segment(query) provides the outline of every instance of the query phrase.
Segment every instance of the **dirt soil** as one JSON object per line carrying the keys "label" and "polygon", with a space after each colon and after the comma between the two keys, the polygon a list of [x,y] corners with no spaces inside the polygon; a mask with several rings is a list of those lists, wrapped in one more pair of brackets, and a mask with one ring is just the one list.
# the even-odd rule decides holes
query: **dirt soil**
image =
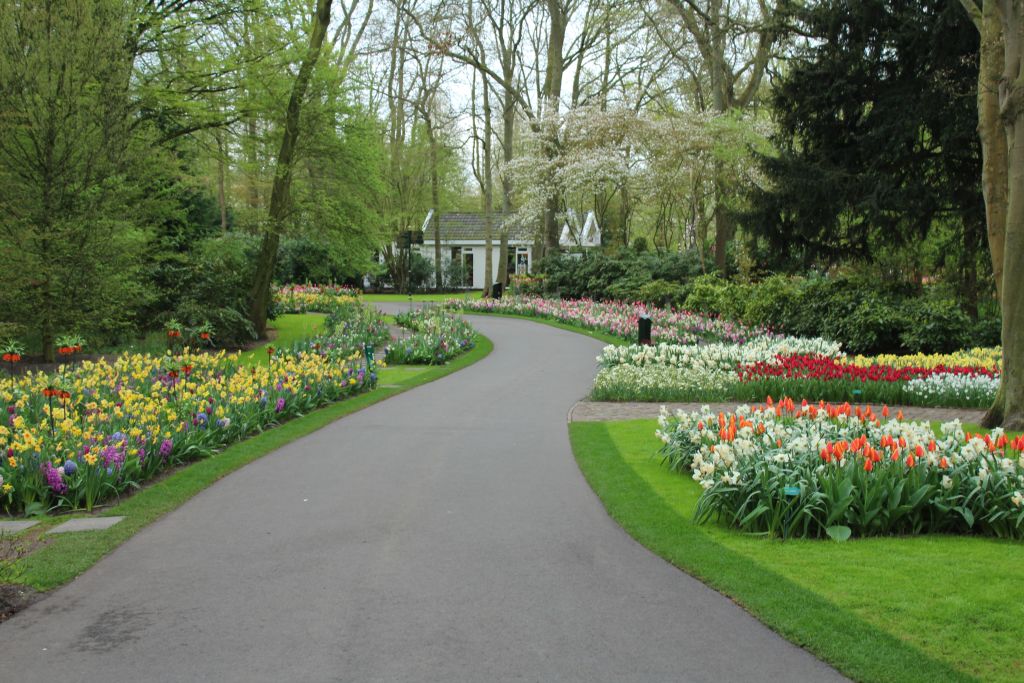
{"label": "dirt soil", "polygon": [[0,584],[0,624],[4,621],[41,598],[44,594],[30,587],[16,584]]}

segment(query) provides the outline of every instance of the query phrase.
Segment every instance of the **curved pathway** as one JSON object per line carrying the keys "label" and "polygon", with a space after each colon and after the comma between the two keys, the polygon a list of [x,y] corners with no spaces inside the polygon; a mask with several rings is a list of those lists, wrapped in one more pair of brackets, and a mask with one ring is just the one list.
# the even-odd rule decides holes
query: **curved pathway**
{"label": "curved pathway", "polygon": [[474,324],[496,343],[493,354],[470,368],[351,415],[236,472],[145,529],[76,580],[0,626],[0,680],[33,681],[590,681],[823,681],[840,678],[833,670],[774,634],[727,599],[657,558],[632,540],[606,514],[577,469],[567,440],[568,409],[588,390],[601,344],[580,335],[520,320],[475,317]]}

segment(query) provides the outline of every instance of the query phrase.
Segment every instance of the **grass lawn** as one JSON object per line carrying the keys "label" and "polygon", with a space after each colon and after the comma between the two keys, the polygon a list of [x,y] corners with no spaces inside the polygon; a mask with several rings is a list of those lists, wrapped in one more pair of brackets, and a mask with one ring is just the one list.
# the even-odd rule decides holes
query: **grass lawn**
{"label": "grass lawn", "polygon": [[296,342],[313,336],[322,330],[326,316],[315,313],[305,314],[287,314],[281,315],[269,322],[269,328],[277,331],[274,340],[262,342],[253,348],[241,354],[241,363],[248,365],[253,365],[267,359],[265,348],[268,344],[275,346],[287,347]]}
{"label": "grass lawn", "polygon": [[[476,347],[443,366],[401,366],[383,369],[379,375],[378,388],[368,393],[330,405],[235,444],[209,458],[184,467],[121,502],[101,511],[100,515],[124,515],[126,519],[107,530],[56,535],[44,538],[45,543],[22,561],[20,582],[39,590],[49,590],[70,581],[145,526],[178,507],[200,491],[237,469],[297,439],[321,428],[344,416],[400,393],[455,372],[487,356],[493,348],[491,341],[478,334]],[[66,520],[69,516],[47,517],[25,535],[28,539],[37,538],[40,532]]]}
{"label": "grass lawn", "polygon": [[747,535],[714,525],[695,526],[692,514],[701,489],[692,479],[665,470],[656,454],[661,444],[654,435],[656,420],[570,424],[570,436],[579,466],[613,518],[649,549],[735,600],[771,628],[829,662],[854,679],[868,681],[1024,681],[1024,650],[1020,647],[1024,615],[1024,543],[972,537],[942,536],[861,539],[844,542],[792,540],[785,542]]}
{"label": "grass lawn", "polygon": [[[468,290],[464,292],[448,293],[429,293],[413,294],[412,299],[415,302],[441,302],[453,299],[477,299],[481,298],[482,294],[481,290]],[[361,297],[364,302],[374,303],[393,302],[401,303],[409,301],[409,295],[405,294],[365,294]]]}

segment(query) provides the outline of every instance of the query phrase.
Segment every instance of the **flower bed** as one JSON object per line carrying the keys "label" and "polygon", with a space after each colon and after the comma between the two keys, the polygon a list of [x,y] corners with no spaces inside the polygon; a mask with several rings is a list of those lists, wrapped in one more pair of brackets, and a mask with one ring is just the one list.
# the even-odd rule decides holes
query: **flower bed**
{"label": "flower bed", "polygon": [[367,371],[360,358],[324,343],[319,350],[275,351],[267,365],[248,367],[239,365],[237,354],[207,354],[187,352],[179,356],[123,355],[112,361],[87,361],[53,376],[37,372],[0,380],[0,415],[6,416],[6,424],[0,424],[0,477],[0,507],[13,513],[53,509],[88,509],[133,488],[162,471],[188,461],[209,456],[223,446],[278,422],[374,387],[377,374]]}
{"label": "flower bed", "polygon": [[928,423],[904,422],[899,415],[891,420],[886,408],[881,415],[845,404],[796,404],[787,398],[774,405],[770,400],[766,406],[742,407],[732,414],[714,414],[709,410],[671,415],[663,411],[657,434],[664,444],[662,452],[672,470],[690,473],[703,489],[695,514],[700,522],[718,520],[746,532],[811,538],[933,533],[972,533],[1013,538],[1024,537],[1024,437],[1010,439],[999,429],[986,436],[966,434],[958,422],[944,423],[938,436]]}
{"label": "flower bed", "polygon": [[326,333],[286,348],[266,346],[268,360],[255,366],[239,364],[239,354],[210,354],[185,349],[174,355],[123,354],[112,361],[102,360],[62,366],[56,374],[34,373],[0,379],[0,436],[0,509],[15,513],[54,509],[91,509],[94,505],[136,487],[165,469],[207,456],[233,441],[324,405],[373,388],[377,372],[365,366],[364,346],[385,344],[390,335],[381,315],[336,289],[319,294],[315,309],[327,313]]}
{"label": "flower bed", "polygon": [[652,336],[655,341],[680,344],[692,344],[709,341],[743,342],[752,337],[765,335],[767,331],[754,329],[716,317],[706,316],[688,312],[621,302],[600,302],[588,300],[553,300],[532,296],[499,299],[483,299],[464,302],[456,301],[451,303],[473,313],[502,313],[551,319],[616,336],[628,341],[636,339],[638,319],[641,311],[645,311],[652,320]]}
{"label": "flower bed", "polygon": [[739,384],[735,392],[741,401],[767,395],[801,395],[818,399],[900,404],[984,407],[992,403],[998,386],[998,370],[994,368],[965,366],[949,367],[938,365],[930,367],[876,365],[864,366],[846,362],[840,359],[802,355],[780,355],[771,360],[739,365],[737,369]]}
{"label": "flower bed", "polygon": [[357,301],[361,291],[354,288],[342,285],[304,285],[290,284],[274,288],[273,296],[273,315],[296,314],[316,312],[327,312],[332,306],[347,300]]}
{"label": "flower bed", "polygon": [[909,354],[903,355],[883,354],[876,356],[867,356],[859,355],[849,358],[850,362],[855,365],[866,367],[873,365],[882,365],[898,368],[909,367],[934,368],[938,366],[953,367],[960,367],[965,366],[998,369],[1001,363],[1001,347],[987,348],[976,347],[968,350],[963,350],[948,354]]}
{"label": "flower bed", "polygon": [[[669,401],[756,400],[766,395],[794,395],[819,400],[940,406],[983,407],[991,404],[998,386],[998,358],[980,351],[930,358],[932,362],[918,366],[911,365],[906,358],[890,357],[892,364],[866,363],[864,357],[848,360],[837,344],[820,339],[757,337],[743,344],[674,345],[606,347],[598,360],[600,367],[591,397],[597,400]],[[946,360],[970,362],[971,358],[990,364],[948,366],[936,361]]]}
{"label": "flower bed", "polygon": [[454,357],[474,347],[476,333],[469,323],[441,307],[430,307],[396,315],[396,323],[415,332],[410,337],[394,341],[388,349],[387,357],[388,363],[416,364],[442,364]]}

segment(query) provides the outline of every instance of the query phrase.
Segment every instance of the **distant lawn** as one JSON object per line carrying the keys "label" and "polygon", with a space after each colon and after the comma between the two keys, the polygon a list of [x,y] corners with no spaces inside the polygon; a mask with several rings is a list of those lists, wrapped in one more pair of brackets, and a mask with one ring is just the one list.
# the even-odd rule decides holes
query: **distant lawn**
{"label": "distant lawn", "polygon": [[963,536],[931,536],[860,539],[842,543],[806,540],[778,541],[742,534],[720,526],[694,524],[693,511],[701,489],[691,478],[669,472],[657,458],[656,420],[570,424],[570,436],[579,466],[613,518],[646,547],[737,601],[764,623],[859,681],[1024,681],[1024,650],[1020,647],[1024,616],[1024,543]]}
{"label": "distant lawn", "polygon": [[[480,299],[482,296],[482,290],[468,290],[463,292],[443,293],[439,294],[433,293],[425,293],[413,294],[412,299],[415,302],[441,302],[453,299]],[[367,302],[378,303],[395,302],[400,303],[409,301],[409,295],[405,294],[363,294],[362,299]]]}
{"label": "distant lawn", "polygon": [[316,313],[309,313],[305,314],[287,314],[281,315],[268,323],[268,327],[276,332],[273,340],[261,342],[253,348],[241,354],[241,363],[246,364],[255,364],[267,359],[266,346],[270,345],[285,348],[290,346],[294,343],[311,337],[319,333],[324,326],[325,315]]}

